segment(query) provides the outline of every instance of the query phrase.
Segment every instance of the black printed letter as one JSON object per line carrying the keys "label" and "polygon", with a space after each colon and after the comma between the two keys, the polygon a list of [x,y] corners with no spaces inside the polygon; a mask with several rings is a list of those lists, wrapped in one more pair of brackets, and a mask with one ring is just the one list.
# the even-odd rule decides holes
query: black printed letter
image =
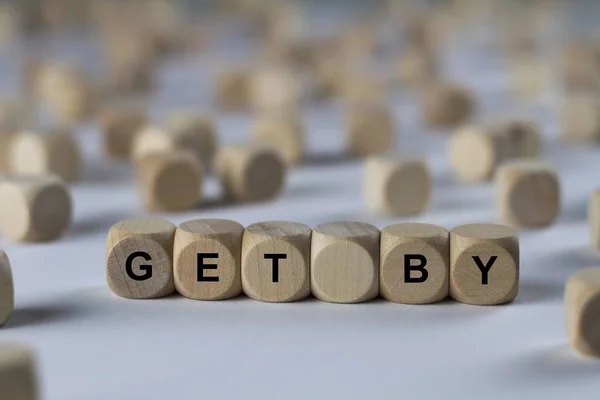
{"label": "black printed letter", "polygon": [[[427,262],[426,258],[422,255],[418,254],[405,254],[404,259],[404,279],[405,283],[421,283],[426,281],[428,277],[428,272],[425,268]],[[417,278],[411,277],[411,271],[418,271],[422,274]],[[417,260],[420,262],[419,265],[411,265],[411,260]]]}
{"label": "black printed letter", "polygon": [[142,257],[146,261],[150,261],[151,257],[148,253],[140,251],[130,254],[126,261],[125,269],[128,276],[132,279],[136,281],[143,281],[148,279],[152,277],[152,265],[140,265],[140,270],[145,273],[141,275],[137,275],[133,273],[132,266],[133,260],[138,257]]}
{"label": "black printed letter", "polygon": [[491,268],[495,262],[497,258],[497,256],[491,256],[486,265],[483,265],[479,256],[475,256],[471,257],[473,258],[478,267],[482,273],[482,285],[487,285],[488,283],[488,273]]}
{"label": "black printed letter", "polygon": [[197,282],[219,282],[219,276],[204,276],[204,271],[209,269],[216,270],[218,265],[214,264],[204,264],[204,260],[208,258],[214,259],[218,258],[218,253],[197,253]]}
{"label": "black printed letter", "polygon": [[273,260],[272,267],[273,271],[272,275],[273,275],[272,281],[275,282],[279,282],[279,275],[278,271],[279,265],[279,259],[287,259],[287,254],[265,254],[263,259],[269,259]]}

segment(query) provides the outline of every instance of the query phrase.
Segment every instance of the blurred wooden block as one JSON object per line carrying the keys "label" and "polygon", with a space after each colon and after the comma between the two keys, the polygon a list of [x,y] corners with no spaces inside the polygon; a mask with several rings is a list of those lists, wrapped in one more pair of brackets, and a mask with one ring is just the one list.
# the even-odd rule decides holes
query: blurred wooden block
{"label": "blurred wooden block", "polygon": [[198,219],[185,222],[178,227],[175,235],[174,250],[174,281],[176,290],[185,297],[201,300],[223,300],[235,297],[242,292],[241,271],[241,259],[242,237],[245,228],[237,222],[220,219]]}
{"label": "blurred wooden block", "polygon": [[429,169],[424,159],[419,158],[385,155],[370,157],[365,163],[363,192],[366,200],[367,207],[372,213],[399,216],[415,215],[423,212],[429,205],[431,186],[431,181]]}
{"label": "blurred wooden block", "polygon": [[0,230],[5,237],[14,241],[37,242],[43,242],[55,240],[62,236],[70,226],[72,218],[72,201],[70,191],[63,181],[54,175],[41,174],[37,175],[8,176],[0,180],[0,204],[4,204],[0,209]]}
{"label": "blurred wooden block", "polygon": [[348,110],[347,133],[347,146],[348,150],[351,155],[360,157],[383,153],[394,148],[396,144],[396,124],[390,111],[384,106],[378,103],[368,103],[366,104],[357,104]]}
{"label": "blurred wooden block", "polygon": [[591,92],[596,94],[600,87],[600,66],[598,65],[597,52],[589,43],[573,43],[564,48],[559,60],[558,59],[561,70],[562,81],[567,92]]}
{"label": "blurred wooden block", "polygon": [[595,142],[600,142],[600,99],[596,95],[585,93],[574,93],[567,94],[563,101],[562,107],[560,113],[560,132],[561,136],[565,141],[578,143]]}
{"label": "blurred wooden block", "polygon": [[265,66],[255,70],[250,80],[250,95],[252,106],[256,111],[264,113],[290,113],[294,112],[300,107],[302,100],[302,92],[300,82],[300,78],[295,74],[289,68],[281,66]]}
{"label": "blurred wooden block", "polygon": [[314,296],[321,300],[336,303],[355,303],[367,301],[377,297],[379,290],[379,259],[380,231],[375,227],[369,224],[357,222],[333,222],[319,225],[313,229],[311,249],[311,289]]}
{"label": "blurred wooden block", "polygon": [[512,228],[506,226],[494,224],[468,224],[455,227],[450,233],[450,296],[463,303],[477,305],[493,305],[506,303],[511,301],[517,296],[519,280],[519,244],[517,231]]}
{"label": "blurred wooden block", "polygon": [[207,169],[211,165],[218,145],[218,137],[215,125],[211,119],[206,115],[192,110],[183,110],[170,112],[165,119],[165,130],[170,136],[175,143],[175,147],[193,152]]}
{"label": "blurred wooden block", "polygon": [[233,69],[229,70],[220,71],[216,78],[215,101],[216,105],[223,111],[239,111],[249,109],[251,104],[250,95],[250,89],[251,71],[244,69]]}
{"label": "blurred wooden block", "polygon": [[137,134],[148,122],[148,117],[145,107],[140,105],[123,104],[105,109],[100,115],[100,127],[102,131],[105,154],[115,159],[129,159],[131,155],[134,139]]}
{"label": "blurred wooden block", "polygon": [[446,229],[434,225],[419,223],[399,223],[388,226],[381,231],[380,261],[380,294],[387,300],[398,303],[413,304],[427,304],[437,302],[447,298],[449,291],[449,233]]}
{"label": "blurred wooden block", "polygon": [[542,59],[538,56],[521,56],[512,60],[509,69],[509,75],[513,93],[519,97],[526,99],[535,99],[539,97],[551,87],[552,79],[551,72],[547,64],[547,60]]}
{"label": "blurred wooden block", "polygon": [[6,323],[14,310],[14,283],[13,281],[11,264],[7,255],[4,251],[0,250],[0,327]]}
{"label": "blurred wooden block", "polygon": [[15,343],[2,343],[0,346],[0,388],[2,388],[2,399],[11,400],[39,400],[39,386],[37,376],[36,357],[32,350],[28,347],[24,345]]}
{"label": "blurred wooden block", "polygon": [[516,160],[503,164],[498,170],[496,176],[497,203],[501,220],[509,225],[526,228],[532,228],[545,227],[553,223],[560,211],[560,186],[555,168],[548,163],[539,161]]}
{"label": "blurred wooden block", "polygon": [[382,79],[373,75],[360,72],[348,71],[338,71],[337,73],[341,82],[338,88],[343,101],[354,110],[358,109],[366,105],[379,103],[384,104],[386,100],[386,88]]}
{"label": "blurred wooden block", "polygon": [[311,228],[303,224],[290,222],[277,221],[256,223],[248,226],[244,232],[242,247],[242,282],[244,292],[250,297],[256,300],[268,302],[291,302],[306,298],[310,293],[310,266]]}
{"label": "blurred wooden block", "polygon": [[590,236],[592,245],[595,249],[600,250],[600,187],[591,193],[588,206],[588,221],[590,232]]}
{"label": "blurred wooden block", "polygon": [[587,268],[579,271],[571,275],[566,283],[565,294],[566,328],[569,341],[572,347],[579,352],[587,356],[600,357],[600,333],[598,316],[600,312],[600,268]]}
{"label": "blurred wooden block", "polygon": [[422,49],[413,47],[401,53],[397,62],[397,76],[400,84],[411,88],[423,88],[427,85],[437,81],[439,76],[439,67],[438,62],[433,54]]}
{"label": "blurred wooden block", "polygon": [[441,129],[454,128],[469,121],[475,112],[476,106],[473,93],[468,88],[452,84],[441,83],[437,84],[433,84],[424,91],[422,107],[425,121],[428,126]]}
{"label": "blurred wooden block", "polygon": [[543,149],[543,143],[539,125],[530,120],[519,118],[505,118],[493,122],[488,125],[489,129],[506,138],[504,146],[506,146],[505,154],[510,157],[515,158],[537,158],[541,156]]}
{"label": "blurred wooden block", "polygon": [[22,129],[28,117],[28,110],[25,102],[17,99],[7,98],[9,99],[0,99],[0,132],[9,134],[13,134]]}
{"label": "blurred wooden block", "polygon": [[285,181],[287,170],[285,163],[279,153],[270,147],[259,144],[249,144],[247,145],[232,145],[221,148],[215,157],[214,170],[222,186],[225,195],[229,200],[241,202],[246,201],[264,201],[273,199],[282,191]]}
{"label": "blurred wooden block", "polygon": [[8,162],[10,171],[17,174],[41,174],[48,173],[55,174],[65,181],[70,182],[78,180],[82,172],[82,161],[79,146],[70,132],[60,129],[40,133],[29,131],[24,131],[15,135],[10,144]]}
{"label": "blurred wooden block", "polygon": [[284,161],[289,165],[297,165],[303,160],[305,153],[305,131],[299,116],[294,114],[292,115],[284,115],[278,114],[276,115],[267,115],[257,120],[254,126],[253,133],[255,139],[263,143],[270,145],[280,153]]}
{"label": "blurred wooden block", "polygon": [[138,160],[136,164],[138,185],[143,199],[143,203],[146,209],[156,211],[180,211],[192,209],[200,204],[202,191],[203,175],[203,169],[202,165],[195,155],[186,151],[174,151],[152,153]]}
{"label": "blurred wooden block", "polygon": [[111,227],[107,239],[106,262],[106,277],[109,286],[114,293],[121,297],[136,299],[146,299],[164,297],[174,292],[173,266],[173,246],[176,228],[173,224],[167,221],[156,219],[133,219],[119,222]]}

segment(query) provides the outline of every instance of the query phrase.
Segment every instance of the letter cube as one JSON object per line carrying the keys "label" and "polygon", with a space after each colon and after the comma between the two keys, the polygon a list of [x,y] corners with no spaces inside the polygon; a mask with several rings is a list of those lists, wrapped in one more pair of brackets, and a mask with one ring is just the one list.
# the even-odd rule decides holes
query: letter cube
{"label": "letter cube", "polygon": [[370,300],[377,296],[379,291],[379,259],[380,231],[375,227],[369,224],[358,222],[334,222],[319,225],[313,229],[311,245],[311,289],[314,296],[321,300],[336,303],[356,303]]}
{"label": "letter cube", "polygon": [[517,296],[519,279],[519,245],[517,232],[513,228],[495,224],[468,224],[455,227],[450,233],[450,296],[463,303],[477,305],[495,305],[510,302]]}
{"label": "letter cube", "polygon": [[270,115],[263,117],[256,122],[254,126],[254,137],[256,140],[272,146],[279,152],[285,162],[289,165],[296,165],[300,163],[304,157],[305,149],[305,134],[303,126],[299,116],[290,114],[284,115],[279,114],[275,115]]}
{"label": "letter cube", "polygon": [[600,357],[600,268],[587,268],[579,271],[570,276],[566,284],[565,293],[566,328],[569,341],[573,348],[582,353],[589,356]]}
{"label": "letter cube", "polygon": [[511,225],[518,227],[532,228],[548,226],[555,220],[560,210],[560,187],[556,171],[549,163],[538,161],[516,160],[503,164],[498,170],[496,176],[497,204],[502,221]]}
{"label": "letter cube", "polygon": [[0,392],[3,400],[37,400],[39,395],[39,388],[37,380],[37,372],[36,359],[35,355],[31,349],[25,345],[14,343],[0,343]]}
{"label": "letter cube", "polygon": [[242,247],[242,283],[244,292],[253,299],[268,302],[289,302],[302,299],[310,295],[310,264],[311,230],[308,226],[298,223],[278,221],[256,223],[248,226],[244,232]]}
{"label": "letter cube", "polygon": [[0,326],[4,325],[8,320],[14,310],[14,286],[11,265],[7,255],[4,251],[0,250]]}
{"label": "letter cube", "polygon": [[473,115],[475,111],[475,101],[472,93],[469,89],[453,84],[442,83],[432,85],[425,91],[423,99],[423,110],[425,121],[430,127],[437,128],[453,128],[467,122]]}
{"label": "letter cube", "polygon": [[108,284],[112,291],[120,297],[136,299],[146,299],[163,297],[174,293],[173,262],[173,246],[176,228],[173,224],[167,221],[156,219],[132,219],[119,222],[110,228],[107,240],[106,263],[106,276]]}
{"label": "letter cube", "polygon": [[54,240],[63,235],[71,224],[72,216],[72,203],[70,191],[63,181],[53,175],[42,174],[36,175],[8,176],[0,180],[0,204],[4,205],[0,210],[0,231],[7,238],[14,241],[41,242]]}
{"label": "letter cube", "polygon": [[174,281],[176,290],[185,297],[201,300],[222,300],[232,298],[242,293],[241,272],[241,253],[243,226],[236,222],[222,219],[198,219],[185,222],[178,227],[175,235],[174,250]]}
{"label": "letter cube", "polygon": [[144,106],[133,104],[120,104],[120,105],[108,108],[103,111],[100,116],[100,125],[102,132],[105,153],[109,156],[116,159],[128,159],[131,155],[134,138],[138,133],[147,123],[148,117]]}
{"label": "letter cube", "polygon": [[361,157],[370,155],[381,154],[394,148],[396,140],[396,131],[395,122],[389,110],[382,105],[377,103],[360,103],[350,107],[347,124],[347,146],[349,153],[353,156]]}
{"label": "letter cube", "polygon": [[413,304],[425,304],[437,302],[447,298],[449,291],[449,232],[442,227],[421,223],[400,223],[385,227],[381,232],[380,261],[380,294],[387,300],[398,303]]}

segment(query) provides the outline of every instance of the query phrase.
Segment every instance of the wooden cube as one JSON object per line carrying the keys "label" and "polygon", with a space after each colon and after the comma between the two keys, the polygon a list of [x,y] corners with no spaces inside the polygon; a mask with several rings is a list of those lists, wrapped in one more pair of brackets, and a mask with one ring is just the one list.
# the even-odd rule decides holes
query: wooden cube
{"label": "wooden cube", "polygon": [[42,174],[36,175],[8,176],[0,180],[0,204],[4,205],[0,210],[0,231],[7,238],[14,241],[41,242],[56,240],[66,232],[71,223],[72,217],[72,201],[70,191],[64,182],[54,175]]}
{"label": "wooden cube", "polygon": [[284,67],[276,66],[266,66],[255,71],[250,80],[250,95],[253,108],[257,111],[267,113],[278,113],[282,112],[287,113],[293,112],[299,108],[302,100],[302,94],[298,76],[289,69]]}
{"label": "wooden cube", "polygon": [[149,210],[160,211],[179,211],[192,209],[200,203],[202,193],[203,173],[202,165],[195,155],[186,151],[150,153],[136,162],[137,179],[144,206]]}
{"label": "wooden cube", "polygon": [[289,165],[297,165],[303,160],[305,153],[305,134],[301,119],[296,115],[284,115],[278,114],[276,115],[268,115],[261,118],[255,123],[253,131],[254,137],[257,141],[270,145],[278,151],[279,151],[284,161]]}
{"label": "wooden cube", "polygon": [[146,299],[163,297],[174,293],[173,264],[173,248],[176,226],[167,221],[156,219],[132,219],[119,222],[111,227],[108,233],[106,255],[106,274],[107,282],[111,290],[120,297],[136,299]]}
{"label": "wooden cube", "polygon": [[39,399],[39,386],[37,376],[36,358],[34,352],[28,347],[22,344],[7,342],[0,344],[0,384],[2,399],[11,400],[35,400]]}
{"label": "wooden cube", "polygon": [[504,164],[497,170],[496,179],[497,203],[501,220],[510,225],[527,228],[545,227],[553,223],[560,211],[560,186],[555,168],[546,162],[522,160],[515,160]]}
{"label": "wooden cube", "polygon": [[218,142],[218,138],[215,125],[209,117],[200,112],[189,110],[173,111],[168,114],[165,120],[165,131],[171,138],[176,148],[192,151],[207,169],[211,164],[215,155]]}
{"label": "wooden cube", "polygon": [[379,290],[379,259],[380,231],[375,227],[369,224],[358,222],[333,222],[319,225],[313,229],[311,245],[311,289],[314,296],[321,300],[336,303],[355,303],[367,301],[377,297]]}
{"label": "wooden cube", "polygon": [[543,59],[536,55],[522,55],[511,59],[509,75],[513,92],[517,96],[526,99],[533,99],[537,98],[545,92],[550,86],[552,82],[552,76],[547,64],[547,60]]}
{"label": "wooden cube", "polygon": [[176,290],[185,297],[201,300],[222,300],[235,297],[242,292],[241,273],[241,253],[243,226],[237,222],[220,219],[198,219],[185,222],[178,227],[175,235],[174,250],[174,281]]}
{"label": "wooden cube", "polygon": [[378,103],[357,104],[348,110],[347,131],[347,146],[348,150],[351,155],[360,157],[383,153],[394,148],[396,143],[396,125],[393,117],[390,111],[384,106]]}
{"label": "wooden cube", "polygon": [[380,78],[371,74],[363,72],[359,72],[350,70],[345,72],[337,72],[342,80],[341,85],[339,88],[342,99],[354,112],[368,104],[380,104],[386,102],[386,93],[384,83]]}
{"label": "wooden cube", "polygon": [[423,97],[423,111],[426,124],[431,127],[444,129],[453,128],[466,123],[472,118],[475,111],[475,101],[473,93],[467,88],[453,84],[441,83],[433,84],[425,90]]}
{"label": "wooden cube", "polygon": [[310,266],[311,228],[303,224],[291,222],[274,221],[257,223],[248,226],[244,232],[242,247],[242,283],[244,292],[250,297],[256,300],[268,302],[287,302],[296,301],[307,297],[310,293]]}
{"label": "wooden cube", "polygon": [[442,227],[421,223],[400,223],[388,226],[381,231],[380,260],[380,295],[391,302],[410,304],[425,304],[437,302],[447,298],[449,291],[449,232]]}
{"label": "wooden cube", "polygon": [[591,241],[592,245],[595,249],[600,250],[600,188],[595,189],[590,196],[588,207],[588,221]]}
{"label": "wooden cube", "polygon": [[214,170],[222,186],[225,196],[231,201],[264,201],[272,199],[280,193],[284,185],[287,170],[285,163],[279,153],[271,147],[260,144],[250,144],[248,145],[232,145],[221,148],[215,159]]}
{"label": "wooden cube", "polygon": [[429,205],[431,186],[431,181],[429,169],[424,159],[413,157],[407,157],[387,155],[370,157],[365,163],[364,182],[364,194],[368,209],[373,213],[400,216],[416,215],[423,212]]}
{"label": "wooden cube", "polygon": [[450,235],[450,296],[459,302],[476,305],[494,305],[506,303],[511,301],[518,295],[519,273],[519,247],[518,234],[513,228],[496,224],[468,224],[459,226],[451,230]]}
{"label": "wooden cube", "polygon": [[488,124],[488,129],[492,131],[497,135],[504,136],[505,140],[498,145],[505,147],[502,149],[497,149],[498,152],[502,152],[505,156],[504,158],[537,158],[541,155],[543,148],[542,138],[538,124],[530,120],[519,118],[508,118],[495,121]]}
{"label": "wooden cube", "polygon": [[82,162],[80,149],[76,141],[70,132],[63,130],[56,129],[40,133],[26,131],[20,132],[11,140],[8,163],[11,171],[17,174],[43,174],[48,173],[57,175],[66,182],[76,181],[80,177],[82,170]]}
{"label": "wooden cube", "polygon": [[14,310],[14,286],[11,265],[8,256],[4,251],[0,250],[0,326],[4,325],[8,320]]}
{"label": "wooden cube", "polygon": [[564,97],[560,116],[561,120],[560,125],[560,132],[561,138],[568,142],[578,143],[595,142],[600,141],[600,102],[597,95],[593,94],[579,93],[569,93]]}
{"label": "wooden cube", "polygon": [[422,88],[429,84],[437,81],[439,73],[439,67],[437,59],[429,52],[417,47],[413,47],[400,54],[397,66],[399,83],[406,86],[416,88]]}
{"label": "wooden cube", "polygon": [[581,353],[589,356],[600,357],[600,321],[598,317],[600,310],[600,268],[587,268],[579,271],[571,275],[566,283],[565,294],[566,328],[568,338],[572,347]]}
{"label": "wooden cube", "polygon": [[134,139],[137,134],[148,122],[148,118],[145,106],[138,104],[121,104],[105,109],[100,115],[100,126],[101,127],[105,153],[109,156],[116,159],[130,159]]}
{"label": "wooden cube", "polygon": [[216,78],[215,101],[216,105],[223,111],[236,111],[245,110],[250,107],[250,71],[242,69],[230,70],[221,71]]}

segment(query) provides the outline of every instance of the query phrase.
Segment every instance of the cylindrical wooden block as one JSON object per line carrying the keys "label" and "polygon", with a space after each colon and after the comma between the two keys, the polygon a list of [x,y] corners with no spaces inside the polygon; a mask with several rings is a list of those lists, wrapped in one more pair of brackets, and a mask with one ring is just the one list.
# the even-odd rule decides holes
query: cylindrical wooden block
{"label": "cylindrical wooden block", "polygon": [[357,222],[333,222],[319,225],[313,229],[311,245],[311,289],[314,296],[321,300],[336,303],[356,303],[370,300],[378,295],[379,287],[379,255],[380,233],[377,228],[369,224]]}
{"label": "cylindrical wooden block", "polygon": [[116,159],[128,159],[131,154],[134,139],[137,134],[147,123],[148,119],[145,107],[138,105],[121,105],[103,110],[100,116],[100,125],[102,132],[105,153],[109,156]]}
{"label": "cylindrical wooden block", "polygon": [[173,224],[167,221],[155,219],[134,219],[122,221],[112,226],[109,232],[107,240],[106,263],[106,277],[109,286],[114,293],[121,297],[137,299],[146,299],[164,297],[174,292],[173,267],[173,246],[176,228]]}
{"label": "cylindrical wooden block", "polygon": [[419,223],[400,223],[388,226],[381,231],[380,258],[380,294],[387,300],[398,303],[413,304],[425,304],[437,302],[447,298],[449,291],[449,232],[444,228],[434,225]]}
{"label": "cylindrical wooden block", "polygon": [[243,226],[237,222],[220,219],[199,219],[185,222],[178,227],[175,235],[174,254],[174,277],[176,290],[185,297],[201,300],[222,300],[232,298],[242,293],[241,272],[241,255],[242,237],[244,230]]}
{"label": "cylindrical wooden block", "polygon": [[281,155],[284,161],[289,165],[295,165],[301,162],[305,153],[305,135],[301,120],[297,115],[283,115],[277,114],[263,117],[256,122],[254,126],[254,138],[259,141],[273,146]]}
{"label": "cylindrical wooden block", "polygon": [[565,291],[566,330],[569,341],[572,347],[581,353],[589,356],[600,357],[600,321],[597,316],[600,312],[600,268],[587,268],[579,271],[570,276],[566,284]]}
{"label": "cylindrical wooden block", "polygon": [[236,145],[224,147],[220,149],[215,159],[214,170],[221,183],[227,198],[234,201],[262,201],[271,199],[281,192],[285,181],[286,171],[286,166],[278,152],[270,147],[258,144]]}
{"label": "cylindrical wooden block", "polygon": [[0,344],[0,384],[2,399],[11,400],[35,400],[39,399],[40,393],[37,375],[36,358],[34,351],[28,347],[22,344],[8,342]]}
{"label": "cylindrical wooden block", "polygon": [[11,265],[7,254],[2,250],[0,250],[0,327],[6,323],[14,310],[14,286]]}
{"label": "cylindrical wooden block", "polygon": [[512,228],[506,226],[494,224],[469,224],[458,226],[450,231],[450,294],[454,299],[463,303],[478,305],[493,305],[506,303],[511,301],[517,296],[519,283],[519,244],[517,232]]}
{"label": "cylindrical wooden block", "polygon": [[475,111],[475,100],[471,91],[466,88],[451,84],[445,84],[434,84],[425,90],[423,97],[423,110],[425,121],[430,127],[439,128],[453,128],[467,122],[473,115]]}
{"label": "cylindrical wooden block", "polygon": [[254,223],[244,230],[242,249],[242,282],[244,292],[250,297],[256,300],[268,302],[287,302],[296,301],[307,297],[310,293],[310,266],[311,228],[303,224],[283,221]]}
{"label": "cylindrical wooden block", "polygon": [[350,154],[356,156],[365,156],[383,153],[395,147],[396,139],[396,131],[395,122],[389,110],[377,103],[369,103],[367,104],[357,104],[349,110],[347,134],[347,147]]}
{"label": "cylindrical wooden block", "polygon": [[215,125],[207,116],[195,111],[184,110],[172,112],[168,114],[165,120],[165,132],[172,136],[178,148],[191,151],[195,154],[205,167],[209,167],[212,163],[218,143],[218,139]]}

